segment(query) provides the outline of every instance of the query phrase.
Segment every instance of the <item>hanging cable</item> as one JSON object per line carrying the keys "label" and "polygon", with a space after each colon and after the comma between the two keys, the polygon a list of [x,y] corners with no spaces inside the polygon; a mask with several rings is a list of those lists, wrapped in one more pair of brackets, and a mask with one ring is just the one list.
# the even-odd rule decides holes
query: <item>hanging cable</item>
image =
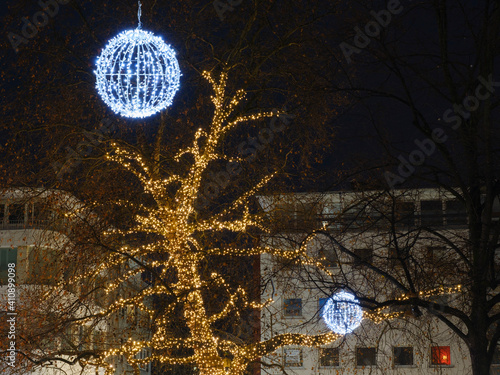
{"label": "hanging cable", "polygon": [[140,29],[142,28],[141,17],[142,13],[141,8],[142,6],[141,1],[138,1],[138,27],[136,28]]}

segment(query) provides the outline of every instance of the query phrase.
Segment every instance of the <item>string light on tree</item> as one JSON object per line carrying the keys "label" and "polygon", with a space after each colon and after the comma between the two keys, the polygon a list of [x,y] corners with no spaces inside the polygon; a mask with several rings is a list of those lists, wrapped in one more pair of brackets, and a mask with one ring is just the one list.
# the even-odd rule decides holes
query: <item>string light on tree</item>
{"label": "string light on tree", "polygon": [[[93,280],[108,274],[113,276],[102,287],[109,301],[103,311],[79,321],[76,325],[93,324],[100,319],[112,319],[128,307],[137,308],[136,320],[142,320],[145,326],[154,321],[154,328],[142,337],[136,337],[140,330],[125,330],[92,360],[92,366],[106,368],[106,375],[114,374],[113,364],[118,360],[127,362],[138,373],[139,367],[151,362],[169,365],[195,365],[200,375],[226,375],[228,366],[231,375],[244,375],[250,363],[284,346],[295,345],[318,347],[334,342],[341,336],[331,331],[321,334],[281,333],[260,342],[249,342],[220,333],[220,326],[228,317],[242,319],[240,312],[249,309],[262,309],[264,305],[252,300],[243,287],[234,285],[218,272],[204,273],[208,257],[259,255],[265,253],[283,257],[292,256],[285,249],[255,245],[249,248],[244,248],[200,242],[200,233],[247,233],[252,227],[266,231],[262,218],[251,211],[250,201],[270,180],[275,174],[267,175],[235,197],[231,205],[218,212],[193,220],[205,177],[213,162],[219,160],[242,161],[238,158],[230,158],[225,153],[224,141],[229,133],[243,123],[279,116],[282,112],[266,111],[242,115],[234,113],[247,94],[239,89],[232,95],[226,92],[228,73],[224,70],[216,80],[211,72],[203,72],[203,76],[212,86],[213,117],[207,126],[196,131],[190,145],[179,150],[171,160],[190,173],[157,174],[154,161],[144,157],[139,150],[111,142],[111,150],[105,157],[134,175],[146,195],[155,203],[144,205],[136,202],[117,200],[116,205],[136,213],[128,229],[111,228],[103,233],[103,240],[112,244],[123,244],[95,267],[74,277],[70,282],[80,284],[86,280]],[[164,299],[166,295],[179,302],[160,311],[151,306],[151,298]],[[145,272],[155,275],[146,288],[128,288],[132,279],[140,279]],[[185,337],[176,337],[170,328],[179,319],[186,328]],[[130,236],[151,237],[153,233],[154,241],[135,245],[129,243]],[[209,310],[207,296],[222,296],[216,310]],[[293,255],[306,257],[307,245]],[[182,307],[182,314],[176,313],[176,306]],[[143,351],[147,352],[146,359],[139,356]],[[177,275],[173,280],[170,271]],[[125,288],[130,294],[121,293]]]}
{"label": "string light on tree", "polygon": [[174,50],[159,37],[150,32],[141,29],[142,25],[140,20],[141,12],[141,5],[139,1],[139,23],[137,29],[124,31],[110,40],[98,58],[96,72],[96,86],[100,96],[113,111],[125,117],[138,118],[144,118],[152,115],[171,105],[174,97],[179,88],[180,70]]}
{"label": "string light on tree", "polygon": [[335,333],[343,335],[350,333],[360,325],[363,318],[363,313],[358,301],[353,294],[343,291],[332,296],[328,299],[323,309],[322,317],[328,327]]}

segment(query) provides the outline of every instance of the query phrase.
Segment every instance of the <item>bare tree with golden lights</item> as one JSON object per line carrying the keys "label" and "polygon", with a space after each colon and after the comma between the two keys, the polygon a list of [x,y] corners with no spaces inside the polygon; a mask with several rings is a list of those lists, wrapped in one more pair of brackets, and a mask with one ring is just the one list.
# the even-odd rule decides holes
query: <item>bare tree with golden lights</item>
{"label": "bare tree with golden lights", "polygon": [[[325,344],[339,337],[335,334],[309,335],[285,333],[261,342],[242,341],[222,332],[218,327],[219,323],[230,316],[239,316],[244,309],[261,308],[263,304],[251,299],[244,287],[222,273],[212,272],[206,275],[205,265],[211,257],[243,257],[268,253],[278,256],[291,256],[281,249],[261,246],[242,247],[207,241],[204,235],[222,233],[244,234],[253,229],[267,231],[258,216],[250,210],[251,198],[274,176],[270,173],[215,213],[204,215],[197,213],[197,203],[209,165],[218,161],[239,162],[243,160],[227,157],[222,150],[224,138],[240,124],[279,115],[275,112],[263,112],[247,115],[234,115],[235,110],[246,94],[241,89],[231,98],[226,91],[227,72],[221,73],[219,80],[215,80],[210,72],[203,73],[214,89],[212,100],[215,107],[212,121],[208,129],[198,129],[191,146],[178,152],[173,161],[187,167],[184,172],[163,175],[155,164],[159,159],[145,157],[135,148],[114,143],[106,158],[134,175],[144,193],[144,202],[116,201],[116,205],[136,213],[132,225],[126,229],[114,228],[104,232],[102,242],[109,245],[102,263],[73,278],[70,283],[78,283],[104,275],[109,275],[105,289],[106,294],[113,297],[100,312],[88,316],[78,324],[88,324],[94,320],[106,319],[129,307],[138,307],[140,316],[149,320],[150,331],[145,337],[129,331],[107,333],[115,338],[107,341],[105,349],[95,351],[85,364],[107,369],[107,374],[113,374],[118,358],[125,359],[138,375],[146,363],[179,365],[188,364],[195,366],[201,375],[243,374],[250,363],[282,346],[290,344],[312,346]],[[134,289],[123,285],[131,280],[143,278],[147,275],[147,287]],[[175,318],[186,328],[183,336],[174,335],[170,327]],[[221,302],[216,309],[208,307],[215,297]],[[157,307],[161,300],[172,301],[160,311]],[[143,350],[149,354],[141,357]],[[132,240],[141,237],[144,241]],[[120,289],[128,292],[117,293]]]}

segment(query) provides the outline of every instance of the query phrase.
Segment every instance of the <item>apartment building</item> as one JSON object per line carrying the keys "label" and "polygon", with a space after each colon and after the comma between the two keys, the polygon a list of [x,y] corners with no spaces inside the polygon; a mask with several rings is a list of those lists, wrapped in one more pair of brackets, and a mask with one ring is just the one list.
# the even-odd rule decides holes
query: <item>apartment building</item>
{"label": "apartment building", "polygon": [[[0,363],[2,373],[44,375],[74,374],[85,375],[104,374],[104,369],[93,366],[91,360],[83,361],[75,360],[80,353],[111,349],[124,332],[140,337],[149,334],[145,330],[138,312],[132,308],[124,308],[116,314],[98,322],[92,321],[83,325],[78,323],[78,318],[99,313],[114,295],[105,295],[101,292],[91,293],[93,288],[97,289],[96,280],[83,279],[73,285],[61,282],[74,276],[71,263],[79,260],[63,260],[72,244],[72,234],[98,217],[85,209],[82,203],[69,194],[60,191],[36,189],[11,189],[0,192],[0,317],[2,324],[1,352],[3,357]],[[116,374],[134,374],[133,369],[118,357],[113,365]],[[50,357],[55,359],[38,364],[28,360],[18,352],[12,356],[12,347],[19,351],[28,350],[34,360]],[[129,283],[130,288],[143,288],[143,282],[139,277]],[[141,366],[141,375],[151,375],[151,364]],[[137,358],[146,358],[149,352],[145,348]],[[104,284],[107,278],[104,274],[100,281]],[[124,289],[115,293],[127,293]]]}
{"label": "apartment building", "polygon": [[[358,327],[333,343],[320,348],[285,346],[263,359],[261,374],[435,374],[464,375],[472,373],[468,347],[436,314],[446,316],[443,306],[460,307],[467,303],[462,290],[464,265],[459,252],[466,252],[467,230],[467,215],[461,203],[450,194],[438,189],[417,189],[409,191],[382,192],[378,191],[286,194],[259,197],[260,205],[270,218],[273,232],[261,238],[263,244],[290,251],[291,257],[279,259],[269,255],[261,255],[262,301],[272,301],[261,312],[261,339],[268,339],[278,334],[288,332],[311,334],[327,333],[329,329],[323,320],[325,304],[331,296],[341,292],[351,293],[363,308],[363,319]],[[410,280],[429,304],[429,308],[393,303],[370,314],[368,308],[387,301],[403,301],[406,297],[397,284],[406,285]],[[496,351],[491,369],[492,374],[500,374],[500,354]],[[292,255],[302,248],[306,249],[307,258]],[[307,265],[307,260],[317,261],[321,266]],[[497,203],[495,214],[498,220],[500,208]]]}

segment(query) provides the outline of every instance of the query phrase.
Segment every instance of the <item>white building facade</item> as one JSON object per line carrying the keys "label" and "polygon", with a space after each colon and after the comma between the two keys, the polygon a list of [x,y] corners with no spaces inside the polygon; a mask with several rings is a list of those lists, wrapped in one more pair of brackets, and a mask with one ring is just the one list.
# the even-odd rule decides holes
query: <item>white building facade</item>
{"label": "white building facade", "polygon": [[[2,192],[0,197],[0,316],[2,327],[1,372],[8,374],[57,375],[87,375],[104,374],[105,370],[93,365],[91,360],[74,361],[79,352],[107,350],[109,338],[118,331],[134,330],[130,326],[131,316],[136,320],[135,311],[122,311],[117,322],[104,319],[100,323],[78,324],[78,317],[96,314],[102,310],[102,305],[98,299],[81,300],[81,296],[85,294],[84,290],[91,290],[92,286],[84,282],[69,289],[57,284],[68,275],[68,263],[63,264],[61,260],[71,241],[65,234],[72,225],[83,219],[82,204],[72,196],[63,192],[37,189],[13,189]],[[113,365],[117,374],[134,374],[133,369],[118,359]],[[20,354],[24,349],[28,349],[33,360],[50,357],[55,359],[41,363],[33,363]],[[151,364],[141,366],[141,375],[151,375]],[[32,342],[25,343],[27,334],[35,338]],[[58,319],[65,322],[65,327],[58,327]],[[92,219],[95,215],[85,215],[85,220]],[[147,356],[147,352],[141,353],[142,358]],[[77,323],[71,324],[72,318]],[[35,334],[39,328],[40,335]]]}
{"label": "white building facade", "polygon": [[[324,305],[329,297],[342,291],[355,295],[362,306],[366,306],[361,325],[335,342],[320,348],[286,346],[262,359],[261,374],[436,374],[463,375],[472,373],[467,345],[432,312],[443,314],[443,306],[460,307],[467,303],[461,290],[463,278],[461,260],[449,245],[460,250],[467,237],[467,220],[464,209],[454,197],[433,188],[401,192],[337,192],[322,194],[292,194],[259,198],[261,207],[268,213],[274,226],[274,233],[262,237],[262,244],[289,250],[292,255],[289,259],[278,259],[269,255],[261,255],[262,301],[272,301],[261,311],[261,335],[264,340],[285,332],[316,334],[326,333],[329,329],[322,318]],[[396,306],[375,309],[375,303],[381,304],[387,301],[403,300],[407,297],[397,283],[407,288],[410,281],[414,288],[429,304],[430,309],[401,304]],[[500,373],[500,356],[496,352],[491,370],[492,374]],[[307,258],[300,255],[294,258],[293,253],[302,254],[300,249],[306,249]],[[321,266],[311,264],[315,259]]]}

